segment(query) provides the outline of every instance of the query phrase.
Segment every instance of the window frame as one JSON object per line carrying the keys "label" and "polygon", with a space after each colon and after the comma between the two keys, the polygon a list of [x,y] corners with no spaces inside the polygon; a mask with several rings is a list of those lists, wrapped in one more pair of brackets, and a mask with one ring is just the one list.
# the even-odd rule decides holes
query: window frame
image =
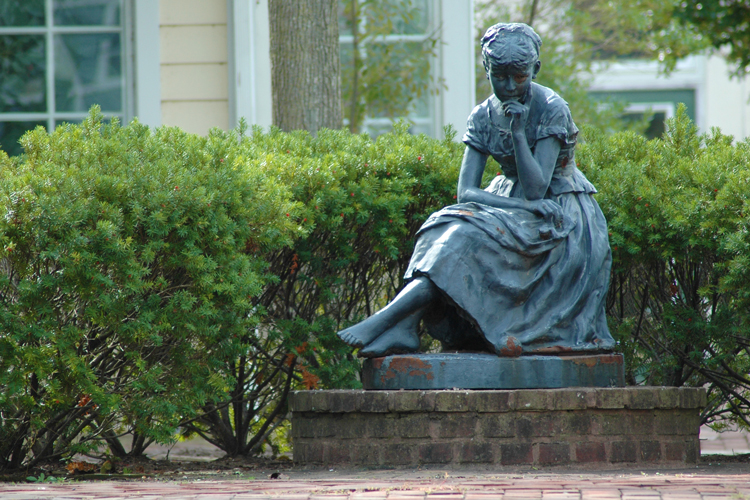
{"label": "window frame", "polygon": [[[434,92],[438,85],[439,57],[433,56],[430,66],[429,87],[425,95],[427,102],[428,115],[414,116],[414,109],[404,116],[412,125],[415,132],[435,136],[436,132],[436,105]],[[424,33],[416,34],[391,34],[378,37],[368,43],[383,44],[410,43],[423,43],[440,31],[435,27],[439,25],[440,6],[435,2],[425,2],[429,9],[427,16],[428,22]],[[362,121],[361,132],[378,135],[386,129],[392,128],[393,123],[397,120],[386,117],[374,117],[366,114]],[[354,35],[339,35],[339,46],[354,43]],[[367,59],[367,43],[362,43],[359,49],[361,59]],[[343,124],[348,127],[349,122],[348,118],[344,117]],[[362,16],[361,23],[366,23],[366,16]]]}
{"label": "window frame", "polygon": [[68,121],[79,121],[87,116],[88,111],[57,111],[55,91],[55,39],[56,35],[73,34],[120,34],[120,44],[121,72],[120,78],[121,88],[121,110],[102,110],[107,117],[117,116],[125,123],[135,115],[135,85],[133,61],[134,5],[132,0],[119,0],[121,22],[119,26],[58,26],[54,24],[54,9],[53,0],[44,0],[45,22],[44,26],[16,26],[0,27],[0,36],[11,35],[43,35],[45,42],[45,74],[46,110],[42,112],[0,112],[0,122],[46,122],[46,129],[51,132],[61,123]]}

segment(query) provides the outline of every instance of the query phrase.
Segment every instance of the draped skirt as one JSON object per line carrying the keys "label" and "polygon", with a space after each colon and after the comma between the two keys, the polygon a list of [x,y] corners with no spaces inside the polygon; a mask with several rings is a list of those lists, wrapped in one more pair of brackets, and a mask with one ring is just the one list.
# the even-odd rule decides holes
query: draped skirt
{"label": "draped skirt", "polygon": [[425,325],[432,336],[442,341],[446,348],[487,349],[502,355],[535,354],[609,350],[615,346],[607,326],[605,304],[611,266],[611,256],[605,218],[593,197],[587,193],[565,193],[552,198],[562,205],[564,217],[559,227],[526,209],[501,209],[474,203],[466,203],[449,206],[431,215],[418,232],[416,247],[405,275],[407,280],[420,276],[428,277],[442,293],[442,307],[432,307],[425,316]]}

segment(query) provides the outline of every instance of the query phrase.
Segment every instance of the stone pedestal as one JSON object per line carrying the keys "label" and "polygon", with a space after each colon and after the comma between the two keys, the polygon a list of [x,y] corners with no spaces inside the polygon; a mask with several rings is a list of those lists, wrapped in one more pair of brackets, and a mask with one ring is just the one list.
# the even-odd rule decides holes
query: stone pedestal
{"label": "stone pedestal", "polygon": [[540,356],[500,357],[494,354],[482,353],[439,353],[427,354],[397,355],[365,360],[362,375],[363,385],[365,389],[485,389],[536,389],[574,387],[624,387],[624,364],[622,354],[611,353],[603,354],[580,354],[560,356]]}
{"label": "stone pedestal", "polygon": [[491,463],[504,465],[603,464],[627,465],[666,464],[682,465],[695,463],[699,456],[699,411],[707,403],[704,389],[648,387],[622,388],[575,388],[524,390],[297,391],[291,397],[294,462],[299,464],[381,466],[432,464]]}

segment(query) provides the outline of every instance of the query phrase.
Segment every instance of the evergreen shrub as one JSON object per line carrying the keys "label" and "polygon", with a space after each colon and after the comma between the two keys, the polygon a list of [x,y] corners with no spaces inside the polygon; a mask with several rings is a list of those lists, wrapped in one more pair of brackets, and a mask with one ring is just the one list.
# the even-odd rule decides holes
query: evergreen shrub
{"label": "evergreen shrub", "polygon": [[577,163],[600,192],[596,196],[607,218],[614,261],[607,311],[611,329],[626,357],[627,384],[707,387],[710,401],[702,414],[703,423],[712,423],[717,430],[734,423],[747,428],[750,409],[750,196],[750,141],[735,142],[716,129],[701,135],[681,107],[662,138],[649,141],[636,134],[623,132],[607,136],[592,129],[585,129],[585,141],[577,150]]}
{"label": "evergreen shrub", "polygon": [[[287,440],[286,395],[295,388],[358,388],[359,362],[334,333],[380,309],[400,289],[418,228],[431,213],[453,202],[463,148],[459,142],[409,134],[405,123],[377,138],[323,129],[316,135],[241,127],[231,132],[213,131],[204,139],[167,126],[152,130],[138,123],[104,125],[96,108],[82,125],[63,125],[48,135],[41,127],[22,138],[25,154],[11,158],[0,151],[0,374],[0,470],[20,469],[48,459],[69,458],[77,452],[101,452],[104,442],[112,455],[141,455],[150,442],[171,442],[178,427],[185,436],[199,434],[232,456],[280,450]],[[648,141],[633,133],[606,135],[586,128],[577,155],[579,166],[599,189],[597,198],[608,220],[614,263],[607,308],[610,325],[626,358],[628,384],[708,386],[710,399],[702,419],[718,427],[731,422],[747,423],[750,356],[748,351],[750,304],[750,142],[735,142],[717,131],[701,136],[681,108],[662,139]],[[491,159],[485,171],[485,184],[501,171]],[[119,440],[125,432],[134,436],[129,450]]]}
{"label": "evergreen shrub", "polygon": [[[430,213],[453,200],[462,148],[451,140],[438,141],[408,134],[405,123],[375,141],[365,135],[323,130],[315,138],[306,133],[238,129],[229,133],[215,130],[205,139],[166,126],[153,130],[135,122],[126,127],[104,123],[96,108],[83,124],[59,126],[51,135],[39,128],[23,137],[24,155],[11,158],[0,152],[0,201],[5,216],[0,222],[0,461],[0,469],[18,469],[49,459],[68,458],[78,452],[98,453],[105,442],[113,455],[141,455],[150,442],[171,442],[179,426],[185,435],[198,433],[231,455],[258,453],[265,443],[283,442],[287,394],[292,388],[356,387],[359,364],[334,332],[382,307],[398,288],[413,245],[413,234]],[[134,436],[129,451],[119,439],[125,432]]]}
{"label": "evergreen shrub", "polygon": [[40,127],[23,137],[24,155],[11,159],[0,151],[0,202],[4,216],[0,220],[0,470],[11,469],[92,450],[105,439],[115,454],[126,453],[116,435],[123,429],[134,432],[133,452],[139,454],[150,441],[169,442],[181,421],[196,416],[205,403],[223,399],[227,383],[221,370],[247,350],[241,338],[258,326],[260,316],[254,300],[273,278],[255,248],[267,251],[289,244],[300,230],[285,216],[294,207],[288,189],[261,169],[253,168],[249,159],[227,153],[239,141],[214,135],[203,139],[169,127],[152,131],[137,122],[122,128],[117,122],[103,126],[101,114],[95,108],[82,125],[62,125],[49,135]]}

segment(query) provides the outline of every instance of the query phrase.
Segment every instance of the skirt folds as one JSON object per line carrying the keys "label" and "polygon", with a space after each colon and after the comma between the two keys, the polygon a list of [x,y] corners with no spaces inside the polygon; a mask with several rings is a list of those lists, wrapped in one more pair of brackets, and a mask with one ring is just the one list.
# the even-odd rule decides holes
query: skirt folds
{"label": "skirt folds", "polygon": [[406,280],[425,275],[438,287],[449,307],[433,308],[428,326],[429,333],[451,347],[459,347],[464,337],[469,345],[476,345],[475,338],[482,338],[486,346],[499,354],[508,355],[610,350],[615,344],[606,324],[605,303],[611,268],[611,258],[605,218],[593,197],[587,193],[564,193],[553,198],[563,207],[563,223],[558,226],[529,211],[521,209],[501,209],[474,203],[459,204],[447,207],[433,214],[418,231],[415,250],[405,275]]}

